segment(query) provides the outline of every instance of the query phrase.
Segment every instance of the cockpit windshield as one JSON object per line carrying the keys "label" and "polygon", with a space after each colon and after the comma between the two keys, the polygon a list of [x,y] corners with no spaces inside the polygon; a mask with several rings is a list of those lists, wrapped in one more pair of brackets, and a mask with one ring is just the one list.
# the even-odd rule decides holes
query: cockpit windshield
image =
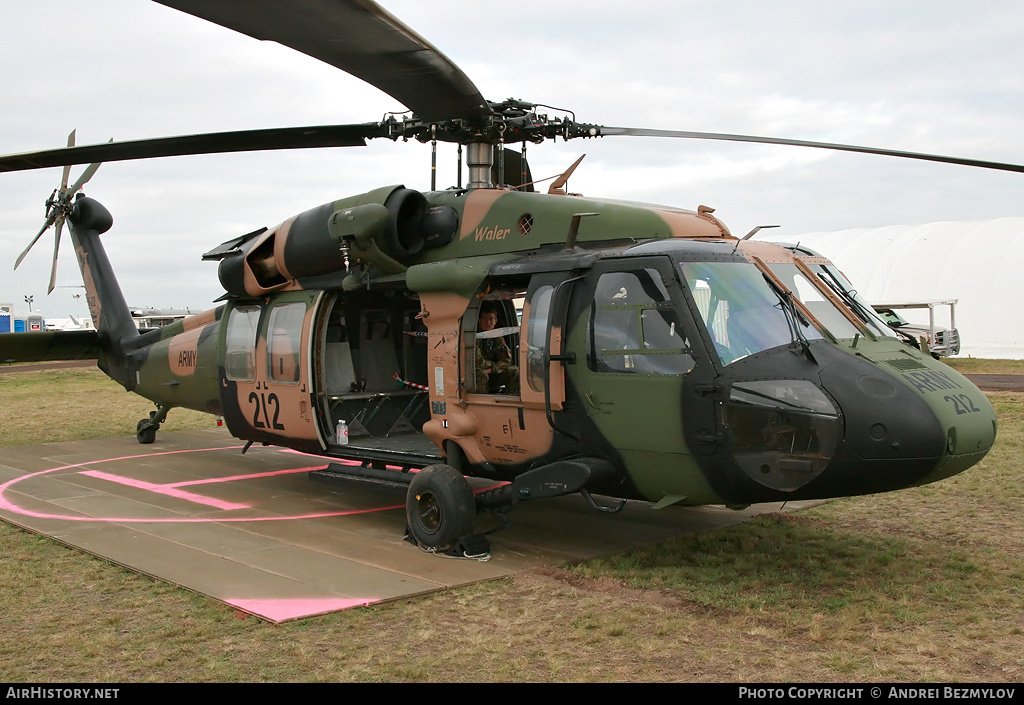
{"label": "cockpit windshield", "polygon": [[848,307],[853,314],[865,324],[869,331],[876,336],[894,338],[899,337],[874,310],[858,292],[838,268],[818,253],[806,247],[798,245],[783,245],[792,251],[815,277],[817,286],[832,291],[839,300]]}
{"label": "cockpit windshield", "polygon": [[836,293],[843,301],[847,303],[856,315],[869,326],[872,331],[877,335],[885,337],[899,337],[862,297],[841,272],[831,264],[809,264],[810,270],[816,274],[822,282]]}
{"label": "cockpit windshield", "polygon": [[824,295],[796,264],[771,262],[765,264],[772,272],[793,294],[797,296],[811,314],[836,339],[852,338],[861,332],[832,301]]}
{"label": "cockpit windshield", "polygon": [[683,275],[722,363],[726,365],[753,354],[775,347],[822,338],[822,334],[812,327],[791,301],[776,289],[755,265],[748,262],[731,261],[727,262],[686,262],[681,265]]}

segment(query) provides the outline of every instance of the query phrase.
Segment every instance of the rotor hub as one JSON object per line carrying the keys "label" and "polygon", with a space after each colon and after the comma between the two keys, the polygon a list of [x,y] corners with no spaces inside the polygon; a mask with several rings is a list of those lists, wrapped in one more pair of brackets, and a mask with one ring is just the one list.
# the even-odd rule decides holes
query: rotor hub
{"label": "rotor hub", "polygon": [[515,99],[509,99],[499,103],[488,101],[491,112],[485,118],[458,118],[437,122],[425,122],[413,113],[400,120],[392,116],[386,122],[390,139],[416,139],[423,142],[436,140],[467,145],[478,143],[494,145],[530,142],[538,144],[548,139],[562,138],[567,139],[602,136],[600,125],[576,122],[571,112],[559,111],[567,114],[551,116],[536,109],[542,106]]}

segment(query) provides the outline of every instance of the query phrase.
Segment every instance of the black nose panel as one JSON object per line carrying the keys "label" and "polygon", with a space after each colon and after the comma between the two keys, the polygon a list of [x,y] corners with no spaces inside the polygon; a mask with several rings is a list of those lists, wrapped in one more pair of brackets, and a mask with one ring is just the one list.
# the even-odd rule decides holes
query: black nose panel
{"label": "black nose panel", "polygon": [[934,412],[918,392],[899,382],[882,370],[853,359],[857,367],[832,365],[821,372],[822,385],[839,404],[845,420],[845,446],[857,457],[865,459],[889,459],[928,458],[937,461],[945,454],[946,436]]}
{"label": "black nose panel", "polygon": [[[779,348],[755,355],[725,367],[720,380],[725,395],[719,397],[720,414],[733,402],[734,390],[753,380],[805,380],[819,387],[837,407],[839,417],[834,425],[839,438],[828,458],[830,432],[817,421],[806,424],[808,432],[801,435],[798,424],[790,435],[805,446],[804,451],[819,452],[824,463],[795,467],[776,467],[764,462],[760,474],[744,466],[748,449],[743,446],[744,438],[725,425],[725,439],[715,456],[708,458],[706,477],[719,494],[738,504],[870,494],[902,488],[915,484],[935,469],[944,456],[948,439],[938,418],[919,393],[877,365],[830,344],[811,344],[814,362],[796,348]],[[784,439],[781,425],[762,424],[766,433],[775,430],[778,437]],[[795,476],[802,471],[803,479]]]}

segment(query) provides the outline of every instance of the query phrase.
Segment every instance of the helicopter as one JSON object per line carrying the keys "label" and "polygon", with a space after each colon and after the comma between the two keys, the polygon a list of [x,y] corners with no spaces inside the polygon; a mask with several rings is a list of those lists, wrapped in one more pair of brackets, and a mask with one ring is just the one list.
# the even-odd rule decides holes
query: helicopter
{"label": "helicopter", "polygon": [[[900,341],[832,262],[799,244],[784,246],[733,235],[710,207],[693,210],[580,197],[565,192],[576,161],[543,194],[534,186],[525,147],[548,141],[650,136],[775,144],[871,154],[1021,172],[1019,165],[849,145],[741,135],[605,126],[525,100],[489,101],[454,63],[415,31],[370,0],[308,0],[286,3],[168,0],[159,3],[262,40],[268,38],[363,79],[409,109],[374,122],[181,136],[62,148],[0,157],[0,172],[64,166],[62,182],[47,202],[46,221],[17,262],[53,226],[55,256],[66,223],[98,331],[13,334],[0,338],[0,360],[90,358],[126,389],[153,401],[157,409],[135,427],[139,443],[150,444],[170,410],[181,406],[218,415],[239,440],[289,448],[363,466],[331,465],[328,472],[407,485],[407,519],[412,540],[431,551],[457,551],[471,543],[478,511],[505,514],[521,502],[579,493],[597,510],[614,512],[631,498],[662,507],[711,504],[740,508],[754,503],[870,494],[934,482],[966,470],[984,457],[996,439],[996,416],[986,397],[963,376]],[[104,205],[80,192],[102,162],[252,150],[363,146],[370,139],[456,144],[465,155],[466,185],[420,192],[396,183],[341,198],[225,241],[202,256],[216,263],[223,292],[218,307],[158,330],[140,332],[135,327],[101,240],[114,221]],[[508,351],[500,364],[481,362],[483,346]],[[474,494],[466,476],[493,480],[496,486]],[[69,187],[69,168],[77,163],[90,165]]]}

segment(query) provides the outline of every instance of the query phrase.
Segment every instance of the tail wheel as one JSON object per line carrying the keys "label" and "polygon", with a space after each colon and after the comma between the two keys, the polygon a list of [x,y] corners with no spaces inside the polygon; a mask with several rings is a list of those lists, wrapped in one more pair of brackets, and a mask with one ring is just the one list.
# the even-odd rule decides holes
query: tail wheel
{"label": "tail wheel", "polygon": [[153,444],[156,438],[157,427],[151,425],[151,419],[140,419],[137,425],[137,439],[140,444]]}
{"label": "tail wheel", "polygon": [[470,535],[476,511],[475,502],[468,481],[451,466],[440,464],[426,467],[417,473],[410,484],[406,504],[408,525],[411,534],[419,546],[439,551],[445,551],[453,547],[460,538]]}

